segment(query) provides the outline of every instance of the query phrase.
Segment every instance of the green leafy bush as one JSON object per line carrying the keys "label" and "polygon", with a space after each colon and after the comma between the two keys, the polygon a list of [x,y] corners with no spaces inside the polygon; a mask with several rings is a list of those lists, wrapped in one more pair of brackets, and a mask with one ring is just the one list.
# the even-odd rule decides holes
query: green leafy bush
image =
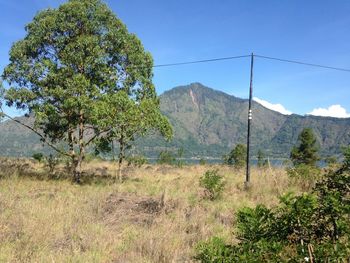
{"label": "green leafy bush", "polygon": [[197,254],[195,258],[196,259],[201,261],[202,262],[219,262],[226,263],[232,262],[234,255],[233,250],[232,252],[232,247],[226,244],[225,241],[218,237],[214,237],[209,240],[210,241],[204,242],[199,242],[196,248]]}
{"label": "green leafy bush", "polygon": [[37,162],[41,162],[43,160],[44,156],[42,153],[34,153],[32,156],[33,159],[39,161]]}
{"label": "green leafy bush", "polygon": [[138,167],[142,167],[141,166],[148,163],[148,161],[145,156],[139,155],[134,155],[136,156],[131,156],[127,158],[127,160],[128,166],[133,165]]}
{"label": "green leafy bush", "polygon": [[223,178],[222,176],[218,174],[218,170],[209,170],[205,172],[205,173],[200,179],[200,186],[206,189],[206,197],[211,200],[215,200],[215,199],[219,198],[224,188],[225,182],[224,184]]}
{"label": "green leafy bush", "polygon": [[293,183],[293,181],[302,186],[303,190],[310,190],[314,185],[316,181],[320,178],[321,174],[321,170],[317,167],[303,164],[298,164],[300,165],[293,166],[286,169],[287,173],[292,180]]}
{"label": "green leafy bush", "polygon": [[176,155],[172,152],[168,151],[163,151],[159,154],[157,162],[159,164],[163,164],[174,165],[181,168],[182,167],[184,166],[186,162],[185,162],[183,158],[184,154],[184,150],[183,148],[179,148]]}
{"label": "green leafy bush", "polygon": [[59,164],[59,158],[57,156],[50,154],[49,156],[45,158],[46,162],[46,166],[47,166],[49,170],[49,174],[53,174],[57,165]]}
{"label": "green leafy bush", "polygon": [[199,161],[199,165],[206,165],[207,163],[208,162],[204,159],[202,157]]}
{"label": "green leafy bush", "polygon": [[168,151],[161,151],[158,157],[157,163],[160,164],[165,164],[174,165],[176,162],[176,158],[174,154],[172,152]]}
{"label": "green leafy bush", "polygon": [[338,171],[331,171],[315,184],[311,192],[296,196],[290,193],[281,197],[279,206],[270,209],[260,204],[254,208],[243,208],[237,212],[237,236],[240,241],[237,245],[228,245],[220,239],[214,239],[199,244],[197,248],[197,258],[203,262],[301,262],[312,258],[313,262],[344,262],[350,258],[350,169],[344,160],[343,166]]}

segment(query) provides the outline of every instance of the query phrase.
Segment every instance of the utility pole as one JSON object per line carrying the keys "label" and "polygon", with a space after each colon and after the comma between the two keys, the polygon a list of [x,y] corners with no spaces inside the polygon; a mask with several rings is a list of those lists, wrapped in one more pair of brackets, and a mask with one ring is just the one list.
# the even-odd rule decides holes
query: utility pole
{"label": "utility pole", "polygon": [[248,189],[250,186],[250,140],[251,130],[252,112],[252,108],[251,110],[252,104],[253,82],[253,69],[254,59],[254,55],[252,52],[251,56],[251,60],[250,77],[250,81],[249,98],[248,117],[248,121],[247,140],[247,147],[246,166],[246,178],[244,186],[245,186],[245,189]]}

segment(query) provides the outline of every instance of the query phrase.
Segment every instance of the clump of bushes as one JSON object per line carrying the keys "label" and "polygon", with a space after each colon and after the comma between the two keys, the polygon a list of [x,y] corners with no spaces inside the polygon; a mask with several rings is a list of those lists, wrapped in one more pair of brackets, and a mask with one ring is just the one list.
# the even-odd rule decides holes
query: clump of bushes
{"label": "clump of bushes", "polygon": [[33,159],[39,162],[41,162],[43,160],[44,156],[42,153],[34,153],[32,156]]}
{"label": "clump of bushes", "polygon": [[263,205],[259,205],[254,208],[243,208],[236,214],[237,224],[237,236],[240,241],[237,245],[229,245],[219,238],[213,238],[206,242],[198,243],[196,259],[206,262],[298,262],[306,261],[313,262],[330,261],[349,260],[350,250],[350,169],[346,157],[341,168],[335,171],[331,171],[318,181],[311,191],[298,196],[288,194],[281,197],[279,205],[274,208],[268,208]]}
{"label": "clump of bushes", "polygon": [[218,174],[218,170],[209,170],[205,172],[205,174],[201,177],[200,178],[200,186],[204,188],[206,192],[206,193],[205,197],[211,200],[214,200],[220,197],[223,191],[225,184],[225,183],[222,176]]}
{"label": "clump of bushes", "polygon": [[157,163],[160,164],[164,164],[173,165],[181,168],[182,167],[186,164],[184,160],[183,159],[184,154],[184,150],[183,148],[179,148],[176,154],[170,151],[164,150],[166,151],[161,151],[158,157]]}
{"label": "clump of bushes", "polygon": [[127,164],[128,166],[132,165],[137,167],[141,167],[143,165],[148,164],[148,161],[145,156],[139,155],[135,155],[133,156],[127,157]]}
{"label": "clump of bushes", "polygon": [[321,174],[321,170],[317,167],[303,164],[298,164],[300,165],[289,167],[286,170],[286,171],[292,181],[297,182],[298,185],[301,185],[304,190],[309,190],[314,186],[316,181],[320,178]]}
{"label": "clump of bushes", "polygon": [[176,162],[176,158],[174,154],[172,152],[168,151],[161,151],[158,157],[157,163],[160,164],[165,164],[174,165]]}
{"label": "clump of bushes", "polygon": [[207,163],[208,162],[204,159],[202,157],[199,161],[199,165],[206,165]]}

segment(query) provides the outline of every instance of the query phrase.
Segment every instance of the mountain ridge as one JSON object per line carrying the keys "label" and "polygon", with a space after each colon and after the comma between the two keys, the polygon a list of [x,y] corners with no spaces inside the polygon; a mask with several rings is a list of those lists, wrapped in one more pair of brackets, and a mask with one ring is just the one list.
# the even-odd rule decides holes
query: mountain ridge
{"label": "mountain ridge", "polygon": [[[238,143],[245,143],[246,139],[248,103],[248,99],[243,99],[205,86],[198,82],[187,85],[178,86],[166,91],[160,95],[160,109],[168,117],[174,128],[174,139],[170,142],[166,142],[155,134],[137,140],[133,148],[133,152],[147,155],[149,157],[156,157],[160,151],[167,149],[175,151],[180,148],[184,148],[186,157],[199,157],[203,156],[220,157]],[[253,113],[252,130],[252,145],[253,155],[261,148],[270,156],[287,157],[292,146],[296,143],[297,137],[303,127],[312,127],[320,144],[323,155],[336,154],[340,152],[340,146],[350,144],[350,118],[337,118],[295,114],[287,115],[268,109],[254,100],[252,106]],[[45,150],[38,136],[15,123],[3,122],[0,126],[0,151],[2,155],[19,156],[29,156],[34,152]]]}

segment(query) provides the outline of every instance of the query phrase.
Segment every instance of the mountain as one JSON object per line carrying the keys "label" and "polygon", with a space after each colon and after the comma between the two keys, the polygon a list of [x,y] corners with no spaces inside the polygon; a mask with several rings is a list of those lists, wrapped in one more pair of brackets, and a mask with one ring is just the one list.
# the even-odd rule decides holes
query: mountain
{"label": "mountain", "polygon": [[[140,152],[150,157],[156,157],[161,150],[168,149],[175,151],[183,147],[186,157],[215,157],[219,158],[230,150],[236,143],[246,143],[248,100],[238,98],[204,86],[198,82],[189,85],[177,87],[163,93],[160,98],[162,112],[168,117],[174,128],[174,139],[170,142],[166,142],[158,136],[153,134],[145,138],[138,139],[134,148],[134,152]],[[324,155],[339,153],[341,145],[350,145],[350,118],[344,119],[325,117],[290,115],[285,115],[268,109],[253,101],[252,108],[253,112],[252,131],[252,146],[253,154],[262,148],[269,156],[280,157],[287,157],[292,146],[296,143],[298,134],[305,127],[311,127],[314,131]],[[42,150],[42,146],[38,137],[31,132],[15,123],[6,121],[0,125],[0,150],[3,155],[30,155],[34,152]],[[31,122],[30,118],[24,121]],[[20,118],[24,120],[25,116]]]}

